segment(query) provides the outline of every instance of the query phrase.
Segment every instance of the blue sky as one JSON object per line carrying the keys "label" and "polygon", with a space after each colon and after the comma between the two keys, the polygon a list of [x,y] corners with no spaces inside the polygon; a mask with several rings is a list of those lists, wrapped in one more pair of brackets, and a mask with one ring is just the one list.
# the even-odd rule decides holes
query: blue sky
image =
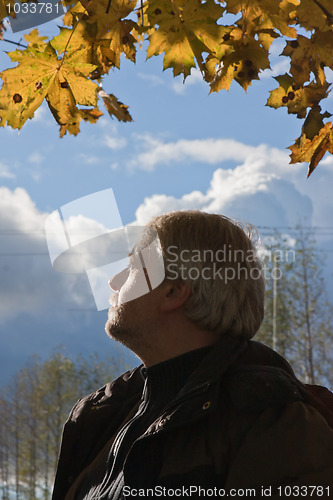
{"label": "blue sky", "polygon": [[[284,111],[263,106],[276,82],[269,77],[278,70],[285,72],[288,68],[283,57],[277,57],[282,47],[277,45],[272,56],[272,71],[266,71],[261,82],[257,82],[245,92],[235,82],[229,91],[209,95],[209,89],[195,70],[184,85],[180,76],[174,80],[171,70],[162,71],[162,57],[157,57],[146,62],[144,53],[139,54],[136,65],[123,59],[121,70],[111,71],[103,84],[104,91],[113,93],[130,108],[134,122],[123,124],[111,119],[106,113],[96,125],[83,124],[79,136],[59,138],[59,130],[46,105],[42,106],[20,131],[0,128],[1,153],[0,164],[0,349],[1,354],[0,381],[4,382],[34,353],[47,357],[55,346],[62,344],[72,353],[95,351],[125,358],[128,363],[137,363],[136,359],[110,340],[103,331],[107,311],[97,312],[86,276],[61,275],[52,269],[47,250],[44,231],[45,217],[65,203],[106,188],[113,189],[124,225],[134,221],[143,225],[154,215],[177,209],[195,208],[241,218],[258,226],[264,237],[273,227],[284,228],[293,226],[301,220],[314,228],[320,250],[327,252],[326,279],[331,281],[333,266],[332,186],[333,174],[333,157],[327,157],[307,181],[307,165],[289,165],[287,148],[300,133],[301,122]],[[40,34],[47,35],[56,30],[56,23],[50,23],[39,27]],[[9,67],[9,60],[5,53],[0,53],[1,68]],[[24,33],[7,33],[5,37],[18,41]],[[3,50],[10,51],[16,47],[2,42]],[[328,103],[328,110],[333,112],[332,97]]]}

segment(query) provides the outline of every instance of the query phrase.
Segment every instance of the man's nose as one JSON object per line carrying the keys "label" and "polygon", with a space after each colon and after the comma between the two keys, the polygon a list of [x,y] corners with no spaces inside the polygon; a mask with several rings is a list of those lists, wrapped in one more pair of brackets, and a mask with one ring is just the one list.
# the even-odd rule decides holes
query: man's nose
{"label": "man's nose", "polygon": [[120,289],[126,281],[128,277],[129,273],[129,268],[125,268],[125,269],[111,278],[108,283],[111,289],[115,291],[119,291]]}

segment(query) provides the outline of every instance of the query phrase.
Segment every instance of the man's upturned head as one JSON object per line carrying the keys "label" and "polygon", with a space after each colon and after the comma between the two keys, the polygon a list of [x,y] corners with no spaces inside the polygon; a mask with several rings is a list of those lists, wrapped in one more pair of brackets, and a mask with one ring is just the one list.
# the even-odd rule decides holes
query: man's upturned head
{"label": "man's upturned head", "polygon": [[[158,328],[159,316],[153,310],[163,294],[158,293],[164,287],[179,284],[186,285],[189,291],[187,300],[181,306],[184,316],[199,328],[222,335],[226,333],[252,338],[259,328],[264,314],[264,280],[261,264],[256,252],[253,236],[253,227],[238,222],[217,214],[210,214],[199,211],[179,211],[162,215],[153,219],[147,226],[157,231],[165,268],[165,279],[156,289],[137,299],[129,300],[127,304],[119,300],[119,314],[117,314],[116,296],[113,300],[114,309],[109,312],[109,320],[107,324],[107,331],[112,337],[127,336],[122,327],[130,326],[130,337],[134,338],[137,327],[142,333],[146,330],[144,317],[148,312],[147,324]],[[130,296],[131,288],[137,286],[136,269],[124,275],[124,280],[116,279],[117,285],[118,297]],[[133,249],[134,254],[143,250],[146,245],[144,236]],[[136,327],[136,319],[141,322]]]}
{"label": "man's upturned head", "polygon": [[264,314],[264,280],[261,263],[257,255],[254,238],[257,234],[255,228],[220,215],[193,210],[173,212],[154,218],[148,225],[157,231],[161,244],[164,257],[166,280],[180,280],[186,282],[191,290],[191,295],[185,306],[185,315],[201,327],[222,334],[227,332],[251,338],[259,328]]}

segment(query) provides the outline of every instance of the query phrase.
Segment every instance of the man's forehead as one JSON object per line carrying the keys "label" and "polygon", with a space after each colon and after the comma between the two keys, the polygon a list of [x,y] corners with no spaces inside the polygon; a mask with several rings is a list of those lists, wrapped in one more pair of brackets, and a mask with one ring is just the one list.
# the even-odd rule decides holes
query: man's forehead
{"label": "man's forehead", "polygon": [[131,249],[128,255],[130,257],[135,254],[150,246],[153,243],[159,242],[158,234],[156,230],[149,226],[143,226],[141,227],[137,227],[135,231],[130,235],[130,245]]}

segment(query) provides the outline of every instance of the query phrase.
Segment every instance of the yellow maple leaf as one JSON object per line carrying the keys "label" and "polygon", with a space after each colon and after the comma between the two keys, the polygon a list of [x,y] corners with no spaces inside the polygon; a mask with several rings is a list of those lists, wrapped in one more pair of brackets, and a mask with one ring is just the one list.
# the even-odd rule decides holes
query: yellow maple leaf
{"label": "yellow maple leaf", "polygon": [[35,29],[29,40],[29,46],[25,51],[17,50],[8,54],[13,62],[19,62],[18,66],[11,68],[0,73],[3,83],[0,93],[0,102],[2,103],[0,111],[1,126],[8,125],[20,129],[28,118],[32,118],[36,109],[40,106],[45,97],[54,116],[59,124],[63,125],[71,121],[73,116],[77,113],[77,105],[96,106],[97,100],[96,90],[98,89],[97,85],[91,81],[87,77],[96,67],[84,62],[84,49],[76,50],[60,59],[57,53],[50,43],[45,43],[42,36],[38,39]]}
{"label": "yellow maple leaf", "polygon": [[273,28],[277,30],[284,36],[294,37],[296,33],[295,29],[288,25],[293,22],[290,12],[295,9],[294,5],[289,3],[272,0],[226,0],[226,11],[235,14],[242,13],[242,17],[237,23],[242,28],[245,33],[250,34],[257,31],[258,28],[263,21],[267,23],[269,20],[269,28]]}
{"label": "yellow maple leaf", "polygon": [[115,56],[112,62],[118,69],[120,65],[120,57],[123,52],[129,60],[135,61],[136,51],[134,44],[136,40],[131,32],[137,27],[136,23],[127,17],[132,13],[136,6],[137,0],[80,0],[89,15],[86,21],[87,23],[96,26],[95,36],[96,40],[109,40],[109,48]]}
{"label": "yellow maple leaf", "polygon": [[309,177],[327,151],[333,154],[333,134],[332,123],[330,122],[324,125],[316,136],[311,140],[306,137],[304,133],[296,140],[295,144],[289,147],[291,151],[290,159],[291,158],[290,163],[305,162],[309,162],[308,177]]}
{"label": "yellow maple leaf", "polygon": [[0,110],[0,116],[1,120],[0,125],[3,126],[7,123],[14,128],[20,129],[27,119],[32,117],[36,109],[40,106],[48,91],[49,86],[59,65],[59,62],[55,53],[51,46],[47,45],[43,53],[37,48],[29,47],[25,52],[17,50],[8,54],[13,62],[18,62],[19,66],[4,71],[0,73],[3,83],[0,93],[0,102],[7,105]]}
{"label": "yellow maple leaf", "polygon": [[68,28],[60,27],[60,34],[52,39],[51,44],[57,51],[60,55],[66,50],[67,53],[75,52],[80,49],[84,49],[84,51],[80,57],[84,57],[83,61],[97,66],[93,74],[93,79],[99,79],[101,75],[107,73],[113,65],[117,57],[115,53],[110,48],[110,41],[106,39],[98,40],[93,36],[93,26],[82,20],[80,23],[76,23],[73,28]]}
{"label": "yellow maple leaf", "polygon": [[320,131],[324,126],[323,120],[332,116],[331,114],[326,111],[323,113],[321,113],[321,107],[317,104],[311,108],[306,118],[302,127],[302,135],[308,139],[313,140],[314,137],[320,133]]}
{"label": "yellow maple leaf", "polygon": [[93,56],[92,63],[100,65],[101,70],[98,74],[104,73],[108,73],[111,67],[113,67],[118,57],[110,48],[110,44],[108,40],[99,40],[94,42],[92,49]]}
{"label": "yellow maple leaf", "polygon": [[223,63],[214,57],[209,57],[206,62],[205,66],[210,74],[214,74],[214,77],[210,79],[210,92],[218,92],[223,89],[229,90],[232,81],[234,77],[235,70],[232,64],[223,65]]}
{"label": "yellow maple leaf", "polygon": [[104,114],[97,108],[95,108],[90,110],[86,109],[77,109],[74,115],[70,121],[65,124],[60,126],[60,137],[62,137],[68,132],[73,135],[77,135],[80,131],[79,123],[82,119],[87,122],[96,123],[97,119]]}
{"label": "yellow maple leaf", "polygon": [[[250,37],[241,37],[240,39],[233,42],[233,50],[222,57],[220,64],[217,68],[215,76],[210,84],[211,91],[217,92],[222,89],[228,90],[233,79],[238,83],[246,90],[254,79],[259,79],[258,74],[260,70],[269,68],[269,63],[267,50],[262,47],[259,42]],[[231,39],[232,41],[234,30],[231,33]]]}
{"label": "yellow maple leaf", "polygon": [[193,0],[188,1],[182,0],[154,0],[149,3],[146,13],[151,27],[157,27],[149,33],[149,46],[147,50],[147,58],[164,53],[163,69],[172,68],[174,77],[182,73],[185,79],[190,73],[191,68],[196,66],[195,59],[203,72],[203,53],[211,54],[219,58],[225,52],[221,42],[225,29],[216,23],[223,13],[223,9],[212,0],[208,0],[204,3]]}
{"label": "yellow maple leaf", "polygon": [[91,58],[91,46],[94,40],[94,38],[89,34],[85,28],[85,23],[80,22],[75,24],[74,28],[59,27],[60,31],[59,35],[55,36],[50,42],[53,48],[57,51],[58,55],[62,55],[66,49],[66,52],[71,52],[75,51],[79,49],[85,49],[85,57],[84,62],[90,62]]}
{"label": "yellow maple leaf", "polygon": [[288,41],[282,55],[287,56],[291,58],[291,64],[290,71],[296,83],[303,84],[309,80],[311,72],[313,72],[318,82],[323,85],[326,80],[324,67],[333,65],[332,53],[333,47],[333,34],[332,30],[327,32],[316,32],[309,38],[308,38],[298,34],[297,40]]}
{"label": "yellow maple leaf", "polygon": [[288,108],[288,113],[296,114],[298,118],[305,118],[307,112],[307,108],[315,106],[317,104],[328,95],[329,84],[326,82],[322,85],[313,81],[308,84],[308,85],[301,87],[295,82],[292,76],[288,74],[284,74],[274,78],[280,83],[278,88],[270,92],[270,96],[265,104],[276,109],[284,106]]}
{"label": "yellow maple leaf", "polygon": [[332,25],[333,13],[333,7],[332,0],[320,0],[321,7],[312,0],[301,0],[297,8],[296,13],[298,23],[303,27],[311,31],[316,27],[320,31],[328,29],[328,27]]}
{"label": "yellow maple leaf", "polygon": [[83,17],[88,15],[88,13],[85,8],[80,1],[75,0],[74,5],[71,1],[67,2],[66,0],[62,0],[63,6],[67,7],[69,2],[71,8],[66,12],[62,19],[64,26],[74,26],[77,22],[78,21],[83,19]]}
{"label": "yellow maple leaf", "polygon": [[263,48],[267,51],[268,51],[274,39],[278,38],[280,36],[271,28],[262,28],[262,27],[256,32],[258,39],[258,41]]}
{"label": "yellow maple leaf", "polygon": [[25,40],[27,41],[29,46],[35,49],[40,50],[43,52],[45,50],[45,46],[47,42],[48,38],[48,37],[39,35],[38,29],[34,28],[29,34],[24,35]]}

